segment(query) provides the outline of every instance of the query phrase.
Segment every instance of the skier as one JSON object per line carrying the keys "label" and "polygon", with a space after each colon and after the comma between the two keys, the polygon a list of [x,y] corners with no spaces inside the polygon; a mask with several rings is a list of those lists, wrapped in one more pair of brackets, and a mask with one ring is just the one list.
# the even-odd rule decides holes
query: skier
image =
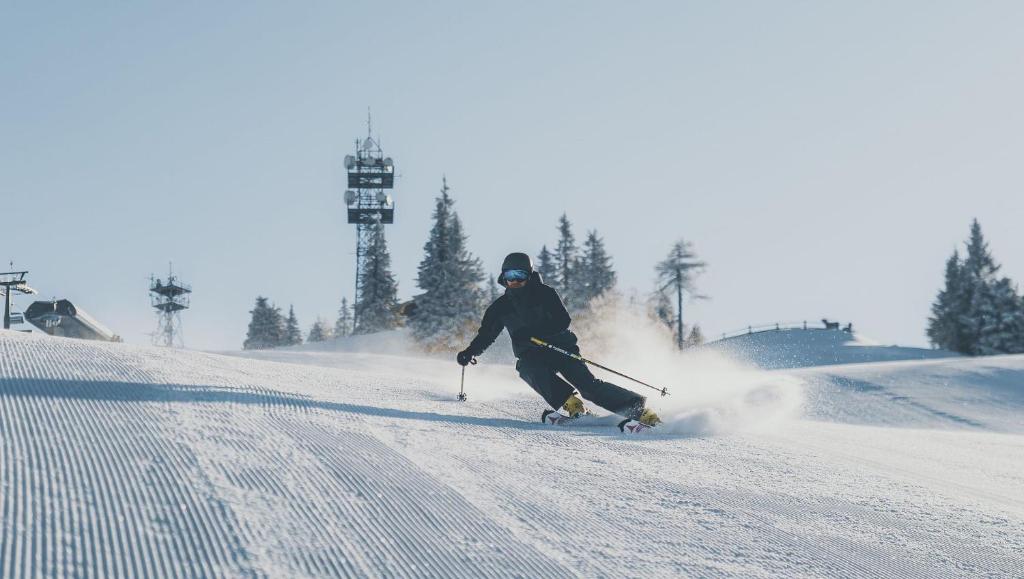
{"label": "skier", "polygon": [[487,308],[477,334],[468,347],[456,355],[457,362],[464,367],[475,357],[481,355],[494,341],[503,329],[507,329],[512,341],[513,351],[518,360],[516,366],[519,375],[555,409],[561,408],[570,419],[590,413],[580,396],[610,411],[652,427],[661,421],[653,411],[645,407],[646,397],[596,378],[584,363],[536,344],[530,338],[537,338],[578,355],[577,337],[569,328],[571,319],[558,294],[552,287],[544,284],[539,273],[534,271],[530,257],[524,253],[511,253],[504,260],[498,282],[507,290]]}

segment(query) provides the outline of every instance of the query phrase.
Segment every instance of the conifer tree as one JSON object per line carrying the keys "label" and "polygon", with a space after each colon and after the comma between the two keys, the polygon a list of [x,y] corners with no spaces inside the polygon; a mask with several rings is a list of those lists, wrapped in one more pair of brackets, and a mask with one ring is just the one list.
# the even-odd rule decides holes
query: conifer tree
{"label": "conifer tree", "polygon": [[962,299],[966,305],[966,310],[961,312],[960,321],[965,337],[965,348],[963,352],[972,355],[977,355],[981,353],[979,349],[984,326],[993,323],[991,317],[995,314],[992,302],[993,294],[988,287],[996,283],[996,275],[1000,267],[995,261],[983,236],[980,225],[976,218],[972,223],[970,237],[967,246],[967,254],[964,260],[964,282]]}
{"label": "conifer tree", "polygon": [[575,272],[578,259],[578,249],[571,226],[566,214],[563,213],[558,223],[559,239],[554,255],[555,280],[548,284],[557,289],[567,304],[573,303],[572,293],[576,288],[575,279]]}
{"label": "conifer tree", "polygon": [[273,347],[278,347],[286,344],[287,334],[286,319],[283,315],[280,308],[272,303],[271,306],[272,326],[273,330],[272,331]]}
{"label": "conifer tree", "polygon": [[659,263],[656,267],[658,278],[658,292],[670,292],[675,294],[677,303],[676,322],[675,332],[677,344],[680,349],[684,348],[683,303],[683,291],[693,292],[695,288],[695,278],[706,268],[706,263],[698,260],[689,242],[680,239],[673,246],[666,259]]}
{"label": "conifer tree", "polygon": [[1021,299],[1011,280],[1005,277],[993,283],[984,285],[977,295],[984,296],[977,300],[980,304],[978,314],[980,318],[979,338],[975,352],[980,355],[1012,354],[1024,351],[1024,310],[1021,306]]}
{"label": "conifer tree", "polygon": [[318,316],[311,327],[310,331],[307,338],[307,342],[311,343],[324,341],[329,337],[329,333],[327,330],[326,324],[323,319]]}
{"label": "conifer tree", "polygon": [[492,303],[500,297],[502,288],[497,283],[495,278],[492,273],[489,279],[488,287],[489,289],[488,294],[490,303]]}
{"label": "conifer tree", "polygon": [[650,302],[650,315],[654,320],[663,324],[670,330],[674,332],[676,317],[674,307],[667,291],[662,290],[654,292]]}
{"label": "conifer tree", "polygon": [[295,315],[293,305],[290,305],[289,312],[286,322],[284,342],[284,345],[298,345],[302,343],[302,336],[298,321]]}
{"label": "conifer tree", "polygon": [[996,277],[1000,266],[995,262],[982,233],[980,225],[976,219],[972,223],[965,258],[961,261],[957,252],[947,260],[944,286],[932,306],[932,315],[929,319],[927,334],[933,345],[968,355],[985,355],[1024,352],[1024,307],[1012,280]]}
{"label": "conifer tree", "polygon": [[360,300],[355,306],[357,325],[354,334],[366,334],[393,329],[401,325],[398,315],[397,284],[390,269],[391,261],[384,233],[383,225],[378,222],[371,226],[366,256],[360,278]]}
{"label": "conifer tree", "polygon": [[705,341],[703,334],[698,323],[694,325],[686,341],[687,347],[691,347],[703,345]]}
{"label": "conifer tree", "polygon": [[345,337],[352,333],[352,315],[347,300],[347,298],[343,297],[339,311],[338,317],[335,323],[334,332],[333,334],[335,338]]}
{"label": "conifer tree", "polygon": [[584,244],[583,253],[579,260],[576,270],[576,289],[573,293],[576,306],[581,309],[586,307],[595,299],[614,288],[616,281],[616,275],[612,267],[610,257],[605,250],[603,241],[598,235],[596,231],[590,231]]}
{"label": "conifer tree", "polygon": [[931,308],[932,314],[930,318],[926,332],[932,344],[936,347],[964,353],[968,348],[961,318],[967,310],[967,303],[965,303],[964,270],[958,253],[955,249],[954,252],[947,261],[945,271],[945,286],[939,293]]}
{"label": "conifer tree", "polygon": [[243,344],[243,349],[264,349],[276,347],[283,344],[285,334],[283,319],[278,308],[268,304],[268,298],[257,296],[255,308],[250,311],[252,317],[248,327],[247,336]]}
{"label": "conifer tree", "polygon": [[469,253],[466,247],[467,236],[463,232],[461,222],[453,207],[454,203],[445,179],[433,213],[434,224],[424,248],[424,256],[418,268],[417,285],[424,291],[415,297],[416,310],[409,322],[413,337],[430,351],[455,351],[471,339],[480,320],[487,296],[480,284],[485,278],[481,262]]}
{"label": "conifer tree", "polygon": [[971,226],[970,237],[967,243],[967,254],[964,265],[969,274],[978,279],[990,279],[997,273],[1001,266],[997,265],[984,238],[979,222],[974,218]]}
{"label": "conifer tree", "polygon": [[559,287],[559,278],[554,256],[548,249],[546,245],[544,245],[538,257],[535,269],[541,276],[544,283],[552,287]]}

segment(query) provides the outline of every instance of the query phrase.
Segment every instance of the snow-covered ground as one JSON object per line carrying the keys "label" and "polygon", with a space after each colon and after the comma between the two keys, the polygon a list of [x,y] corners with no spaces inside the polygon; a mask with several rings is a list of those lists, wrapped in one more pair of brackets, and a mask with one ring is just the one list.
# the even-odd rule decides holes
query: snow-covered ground
{"label": "snow-covered ground", "polygon": [[712,351],[674,359],[632,341],[606,353],[596,346],[591,355],[670,388],[671,397],[650,400],[669,423],[642,437],[621,435],[607,416],[584,426],[560,429],[537,424],[542,404],[507,364],[486,360],[466,372],[468,402],[458,403],[459,368],[447,359],[350,351],[282,351],[224,355],[48,338],[0,331],[0,576],[510,576],[969,577],[1024,577],[1024,356],[889,362],[768,371],[745,367]]}
{"label": "snow-covered ground", "polygon": [[727,354],[731,357],[766,369],[783,369],[826,365],[905,360],[921,360],[953,357],[960,356],[954,352],[892,345],[884,345],[856,333],[818,328],[767,330],[734,336],[709,343],[708,348]]}

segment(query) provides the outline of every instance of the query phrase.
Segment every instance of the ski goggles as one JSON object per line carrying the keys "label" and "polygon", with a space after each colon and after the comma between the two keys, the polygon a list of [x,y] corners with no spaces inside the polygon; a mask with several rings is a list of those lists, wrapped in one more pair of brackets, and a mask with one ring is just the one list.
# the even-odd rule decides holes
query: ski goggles
{"label": "ski goggles", "polygon": [[529,274],[526,270],[518,269],[511,270],[507,270],[503,272],[503,276],[506,281],[525,281],[529,278]]}

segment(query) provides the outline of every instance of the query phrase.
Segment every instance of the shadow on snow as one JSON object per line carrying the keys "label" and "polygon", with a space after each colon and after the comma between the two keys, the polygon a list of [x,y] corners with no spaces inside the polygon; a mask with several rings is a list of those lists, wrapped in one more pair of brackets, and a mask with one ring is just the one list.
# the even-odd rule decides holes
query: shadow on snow
{"label": "shadow on snow", "polygon": [[105,381],[36,379],[8,379],[0,379],[0,397],[29,397],[123,402],[166,403],[221,403],[258,406],[270,408],[285,408],[300,411],[318,410],[408,420],[420,420],[481,426],[550,429],[541,423],[497,417],[482,417],[407,410],[319,400],[306,396],[257,387],[228,387]]}

